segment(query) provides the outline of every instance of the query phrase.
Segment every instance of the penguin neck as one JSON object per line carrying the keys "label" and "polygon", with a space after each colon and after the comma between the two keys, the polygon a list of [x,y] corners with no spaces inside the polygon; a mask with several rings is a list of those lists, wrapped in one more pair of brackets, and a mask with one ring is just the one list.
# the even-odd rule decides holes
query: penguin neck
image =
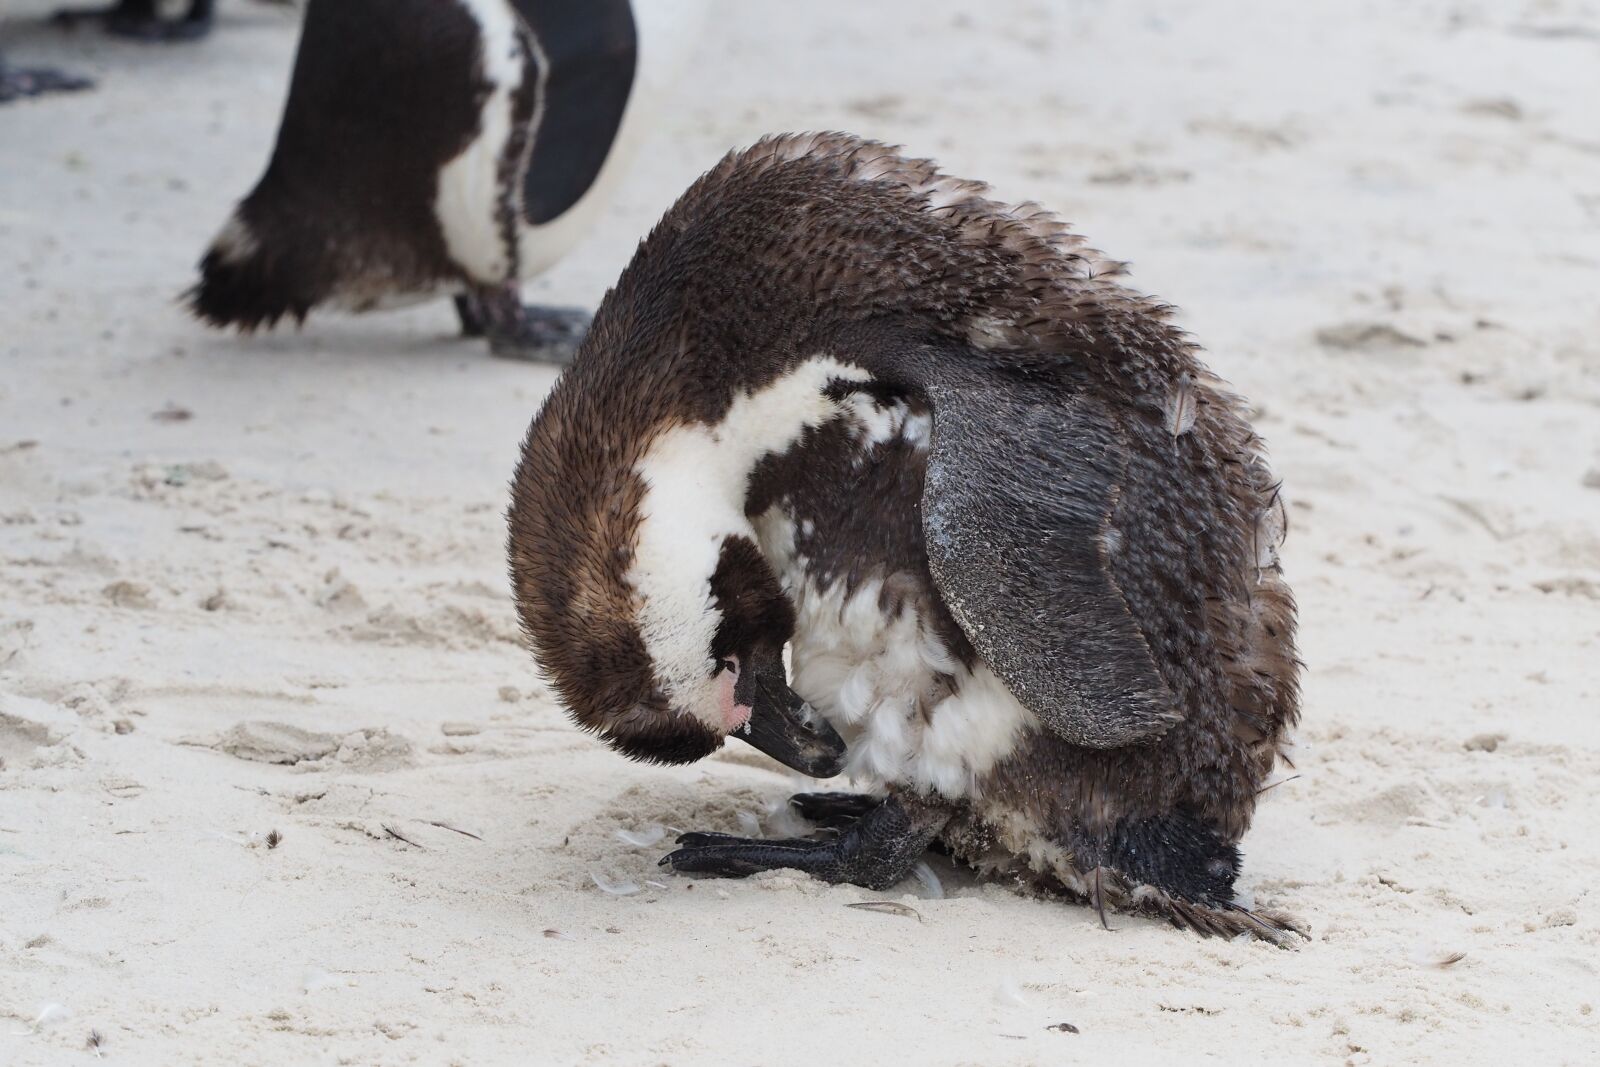
{"label": "penguin neck", "polygon": [[715,707],[710,649],[723,616],[716,607],[711,584],[725,543],[732,537],[760,544],[745,507],[752,473],[764,457],[789,451],[809,430],[836,416],[842,408],[828,393],[831,383],[867,381],[867,372],[823,353],[802,360],[768,382],[737,392],[721,417],[711,422],[676,421],[657,431],[634,470],[644,487],[634,549],[625,579],[639,597],[639,629],[660,681],[676,705],[692,710]]}

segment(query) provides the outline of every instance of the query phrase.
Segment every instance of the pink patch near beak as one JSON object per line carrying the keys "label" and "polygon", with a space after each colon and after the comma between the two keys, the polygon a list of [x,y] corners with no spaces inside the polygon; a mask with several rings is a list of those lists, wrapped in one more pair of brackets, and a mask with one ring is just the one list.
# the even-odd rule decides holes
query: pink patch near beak
{"label": "pink patch near beak", "polygon": [[718,696],[720,712],[726,727],[726,732],[730,734],[741,728],[748,722],[753,710],[751,706],[737,703],[734,692],[740,667],[739,657],[729,656],[733,668],[722,671],[718,676],[719,682]]}

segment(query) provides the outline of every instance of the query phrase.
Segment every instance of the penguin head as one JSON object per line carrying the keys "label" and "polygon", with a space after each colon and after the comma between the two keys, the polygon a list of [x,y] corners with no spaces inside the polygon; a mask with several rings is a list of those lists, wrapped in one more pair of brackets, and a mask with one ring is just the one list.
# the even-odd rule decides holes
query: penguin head
{"label": "penguin head", "polygon": [[[817,778],[832,777],[842,769],[845,752],[844,740],[788,686],[782,651],[796,628],[793,606],[755,543],[749,537],[737,534],[722,539],[716,567],[706,581],[711,596],[686,642],[666,644],[657,656],[678,658],[680,662],[658,664],[658,677],[687,678],[705,659],[695,653],[698,642],[710,635],[705,645],[712,667],[709,687],[691,686],[686,698],[697,705],[692,713],[750,744],[792,769]],[[639,585],[642,596],[652,595],[648,578]]]}
{"label": "penguin head", "polygon": [[754,541],[742,531],[724,535],[711,546],[698,537],[682,551],[648,552],[637,526],[656,521],[620,504],[592,511],[584,506],[581,521],[572,522],[572,493],[526,471],[543,439],[535,425],[518,478],[511,515],[511,561],[518,611],[544,670],[576,722],[630,758],[653,763],[688,763],[713,753],[731,736],[744,740],[786,766],[814,777],[832,777],[842,769],[846,747],[841,737],[788,686],[782,653],[795,627],[794,609]]}

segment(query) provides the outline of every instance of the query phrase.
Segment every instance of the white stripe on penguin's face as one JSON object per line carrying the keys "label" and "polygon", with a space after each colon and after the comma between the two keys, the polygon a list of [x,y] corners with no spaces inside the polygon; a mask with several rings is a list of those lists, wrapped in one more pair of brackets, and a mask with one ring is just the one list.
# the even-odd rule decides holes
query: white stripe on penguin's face
{"label": "white stripe on penguin's face", "polygon": [[638,595],[637,623],[658,683],[676,710],[693,715],[721,734],[727,730],[711,656],[712,643],[722,619],[713,601],[711,585],[726,539],[737,536],[757,540],[744,508],[750,472],[764,456],[789,450],[806,430],[835,417],[840,405],[823,394],[830,381],[867,381],[868,373],[821,354],[801,363],[775,381],[755,391],[737,396],[721,420],[712,424],[680,424],[658,435],[636,469],[646,488],[642,504],[637,544],[627,580]]}

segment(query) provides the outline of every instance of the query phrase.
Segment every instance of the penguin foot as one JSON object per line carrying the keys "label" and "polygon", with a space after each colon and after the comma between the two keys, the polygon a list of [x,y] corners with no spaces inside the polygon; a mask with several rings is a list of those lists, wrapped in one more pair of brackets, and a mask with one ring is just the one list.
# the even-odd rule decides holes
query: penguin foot
{"label": "penguin foot", "polygon": [[487,336],[491,354],[503,358],[564,365],[570,362],[588,329],[592,316],[582,309],[523,305],[515,285],[493,287],[476,287],[455,299],[463,335],[468,337]]}
{"label": "penguin foot", "polygon": [[875,890],[887,890],[906,878],[948,818],[948,811],[934,806],[904,802],[892,796],[867,809],[838,837],[824,840],[799,839],[757,840],[712,833],[686,833],[676,840],[681,847],[659,861],[679,872],[742,878],[761,871],[788,868],[800,870],[826,882],[852,884]]}
{"label": "penguin foot", "polygon": [[561,365],[570,363],[587,332],[592,316],[580,308],[533,307],[522,307],[519,319],[508,327],[491,320],[487,331],[490,351],[496,357]]}
{"label": "penguin foot", "polygon": [[94,83],[89,79],[47,68],[12,68],[0,63],[0,103],[52,92],[75,91],[92,88]]}
{"label": "penguin foot", "polygon": [[802,793],[790,797],[788,803],[801,817],[820,827],[831,829],[846,829],[855,823],[880,802],[880,798],[865,794],[838,792]]}
{"label": "penguin foot", "polygon": [[161,18],[157,12],[155,0],[121,0],[109,6],[86,8],[69,8],[58,10],[51,19],[62,27],[74,28],[81,22],[93,21],[101,23],[106,31],[113,35],[144,42],[172,42],[197,40],[206,36],[211,31],[214,0],[192,0],[188,13],[182,18],[171,20]]}
{"label": "penguin foot", "polygon": [[487,325],[481,303],[476,295],[470,292],[456,295],[453,300],[460,324],[462,338],[478,338],[486,335]]}

